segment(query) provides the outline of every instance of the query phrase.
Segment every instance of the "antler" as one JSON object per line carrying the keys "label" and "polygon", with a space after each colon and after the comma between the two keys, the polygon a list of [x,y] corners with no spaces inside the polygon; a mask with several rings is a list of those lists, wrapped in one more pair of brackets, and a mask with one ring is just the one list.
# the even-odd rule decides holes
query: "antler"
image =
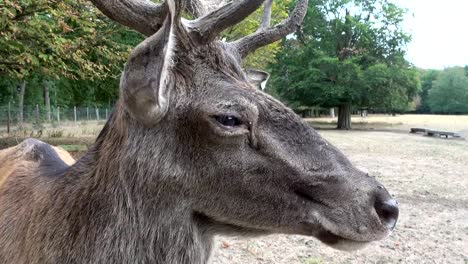
{"label": "antler", "polygon": [[[214,40],[223,30],[240,22],[260,7],[266,0],[239,0],[230,2],[223,6],[205,15],[205,11],[203,7],[199,8],[194,5],[200,5],[200,0],[189,0],[187,7],[194,15],[202,17],[186,23],[191,35],[195,39],[201,43],[207,43]],[[168,12],[168,8],[166,3],[156,4],[148,0],[91,0],[102,12],[110,18],[120,23],[136,30],[145,35],[150,36],[160,29]],[[239,51],[241,57],[245,57],[250,52],[254,51],[258,48],[272,43],[282,38],[295,31],[300,25],[306,13],[307,9],[308,0],[298,0],[295,8],[291,15],[281,23],[273,27],[270,27],[272,0],[268,0],[265,4],[264,15],[262,23],[257,32],[230,43]]]}
{"label": "antler", "polygon": [[261,24],[257,32],[268,29],[270,27],[271,21],[271,17],[273,0],[267,0],[264,5],[264,12]]}
{"label": "antler", "polygon": [[263,46],[265,46],[279,40],[284,37],[293,32],[299,27],[303,20],[307,11],[308,0],[298,0],[295,9],[289,17],[281,23],[273,27],[270,27],[271,5],[272,0],[268,0],[265,6],[264,17],[261,26],[258,31],[252,34],[235,41],[231,42],[238,50],[242,58],[246,57],[250,53]]}
{"label": "antler", "polygon": [[[168,8],[165,2],[158,4],[154,3],[149,0],[91,0],[95,6],[107,16],[113,20],[131,28],[147,36],[152,35],[160,29],[168,12]],[[206,11],[200,0],[190,0],[186,6],[189,12],[197,16],[201,17],[189,23],[189,26],[198,40],[206,43],[214,39],[220,32],[229,27],[240,22],[257,9],[262,4],[264,0],[246,0],[231,2],[208,14],[205,14]]]}
{"label": "antler", "polygon": [[147,36],[150,36],[159,30],[163,24],[168,12],[168,8],[166,3],[156,4],[148,0],[91,0],[92,3],[107,16],[111,19],[135,30]]}
{"label": "antler", "polygon": [[265,0],[243,0],[239,1],[235,1],[228,3],[220,8],[192,22],[190,28],[200,42],[207,43],[216,38],[223,30],[240,22],[260,7]]}

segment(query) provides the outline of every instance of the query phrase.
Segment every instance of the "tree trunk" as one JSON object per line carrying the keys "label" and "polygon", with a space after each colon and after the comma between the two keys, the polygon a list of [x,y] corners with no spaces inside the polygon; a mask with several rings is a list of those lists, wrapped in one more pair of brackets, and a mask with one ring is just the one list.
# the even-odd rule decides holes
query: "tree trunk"
{"label": "tree trunk", "polygon": [[76,126],[77,120],[77,109],[75,105],[74,108],[74,122]]}
{"label": "tree trunk", "polygon": [[44,89],[44,101],[46,110],[46,114],[47,122],[50,123],[51,123],[51,109],[50,100],[49,87],[47,82],[45,82],[43,87]]}
{"label": "tree trunk", "polygon": [[24,98],[26,85],[26,81],[24,81],[20,84],[18,93],[19,91],[18,112],[18,123],[21,128],[23,126],[24,118]]}
{"label": "tree trunk", "polygon": [[340,105],[338,109],[338,118],[337,129],[346,130],[350,130],[351,128],[351,105],[350,103],[347,103]]}
{"label": "tree trunk", "polygon": [[367,117],[368,115],[368,111],[364,109],[362,109],[361,112],[361,117]]}
{"label": "tree trunk", "polygon": [[11,125],[11,103],[9,100],[8,105],[8,116],[7,127],[7,131],[8,135],[10,133]]}
{"label": "tree trunk", "polygon": [[59,126],[60,122],[60,107],[57,107],[57,123]]}
{"label": "tree trunk", "polygon": [[36,125],[39,125],[40,123],[40,115],[39,106],[37,103],[36,106],[35,113]]}

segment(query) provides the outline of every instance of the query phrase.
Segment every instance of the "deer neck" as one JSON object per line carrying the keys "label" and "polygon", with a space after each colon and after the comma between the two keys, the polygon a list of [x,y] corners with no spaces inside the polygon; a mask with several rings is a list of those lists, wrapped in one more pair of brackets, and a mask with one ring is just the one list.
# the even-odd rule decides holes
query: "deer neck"
{"label": "deer neck", "polygon": [[[136,140],[120,133],[112,117],[91,149],[72,169],[77,173],[84,176],[80,184],[84,190],[80,192],[81,197],[74,197],[78,201],[95,201],[101,205],[96,213],[95,207],[87,208],[79,208],[80,214],[87,214],[87,223],[79,223],[89,228],[97,230],[96,241],[100,241],[98,237],[108,237],[107,241],[101,241],[103,247],[112,240],[116,250],[124,248],[128,258],[128,262],[141,263],[206,263],[209,257],[213,237],[193,213],[188,202],[171,185],[162,185],[148,175],[158,175],[162,177],[165,170],[158,162],[158,153],[163,150],[153,149],[146,156],[154,160],[152,164],[146,164],[144,158],[139,156],[144,150],[135,151]],[[98,222],[102,226],[93,226]],[[99,246],[93,246],[98,250]]]}

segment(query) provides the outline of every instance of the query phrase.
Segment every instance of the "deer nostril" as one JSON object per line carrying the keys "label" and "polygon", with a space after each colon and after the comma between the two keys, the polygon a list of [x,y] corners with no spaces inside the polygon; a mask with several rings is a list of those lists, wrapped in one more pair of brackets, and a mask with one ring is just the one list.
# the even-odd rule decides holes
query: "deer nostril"
{"label": "deer nostril", "polygon": [[374,206],[377,213],[381,221],[388,229],[393,230],[396,224],[398,217],[399,214],[398,203],[395,199],[390,199],[385,201],[381,201],[377,199]]}

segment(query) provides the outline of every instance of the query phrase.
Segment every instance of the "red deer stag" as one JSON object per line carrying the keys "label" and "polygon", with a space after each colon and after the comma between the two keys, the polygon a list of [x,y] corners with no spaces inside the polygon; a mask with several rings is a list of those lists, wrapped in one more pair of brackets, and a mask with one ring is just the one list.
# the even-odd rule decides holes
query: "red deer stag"
{"label": "red deer stag", "polygon": [[66,165],[49,145],[33,140],[24,141],[23,146],[29,149],[29,155],[22,155],[31,162],[14,169],[0,186],[0,263],[206,263],[209,259],[214,234],[239,234],[254,235],[274,233],[300,234],[315,237],[328,245],[343,249],[356,247],[387,237],[395,225],[398,214],[396,202],[376,180],[355,168],[341,152],[330,144],[286,106],[253,86],[242,66],[242,60],[249,52],[280,39],[295,30],[305,16],[308,0],[298,0],[295,9],[283,23],[262,30],[233,42],[226,43],[217,39],[220,32],[242,20],[262,5],[265,0],[245,0],[233,1],[192,21],[182,18],[181,13],[186,9],[184,0],[168,0],[160,5],[147,0],[93,0],[94,4],[109,17],[142,33],[150,36],[134,49],[125,67],[120,83],[121,97],[109,120],[87,154],[71,166]]}

